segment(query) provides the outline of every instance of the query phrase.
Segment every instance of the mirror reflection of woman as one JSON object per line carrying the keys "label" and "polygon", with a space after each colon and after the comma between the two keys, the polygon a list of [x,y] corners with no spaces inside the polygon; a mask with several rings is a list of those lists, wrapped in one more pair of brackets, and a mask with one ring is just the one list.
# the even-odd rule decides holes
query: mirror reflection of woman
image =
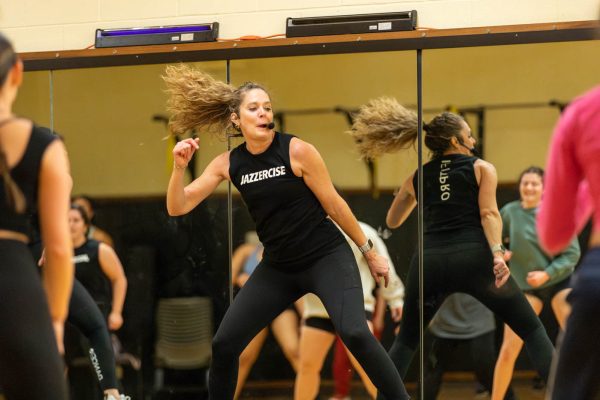
{"label": "mirror reflection of woman", "polygon": [[[23,66],[9,41],[0,33],[0,268],[0,317],[3,327],[0,337],[0,384],[8,400],[66,400],[68,395],[63,372],[63,364],[58,351],[62,349],[64,321],[67,315],[73,277],[72,248],[67,222],[68,202],[72,182],[64,145],[53,132],[12,115],[12,107],[23,79]],[[31,238],[30,215],[38,213],[42,237],[47,246],[45,269],[41,280],[35,262],[27,245]]]}
{"label": "mirror reflection of woman", "polygon": [[83,207],[90,222],[87,234],[88,238],[97,240],[97,241],[105,243],[110,246],[114,248],[114,243],[112,238],[110,234],[98,227],[93,224],[95,215],[92,199],[90,197],[83,195],[73,196],[72,203]]}
{"label": "mirror reflection of woman", "polygon": [[[412,259],[406,283],[404,314],[400,330],[389,353],[403,377],[419,343],[419,309],[422,305],[426,327],[448,294],[459,292],[470,294],[503,319],[524,341],[534,366],[545,380],[548,376],[552,357],[553,347],[543,326],[513,279],[505,262],[502,241],[502,222],[496,200],[497,176],[493,165],[473,155],[476,142],[466,121],[457,114],[444,112],[423,126],[425,133],[424,143],[432,153],[432,159],[423,166],[424,249],[423,260],[424,276],[423,285],[424,304],[419,305],[419,277],[417,253]],[[395,99],[383,98],[372,101],[363,107],[355,117],[352,133],[363,156],[370,158],[409,147],[417,138],[418,125],[417,114],[402,107]],[[390,228],[396,228],[403,224],[417,204],[417,172],[406,178],[388,211],[386,222]]]}
{"label": "mirror reflection of woman", "polygon": [[84,209],[78,205],[72,204],[68,214],[69,227],[74,248],[75,282],[71,298],[68,319],[89,341],[90,348],[88,352],[102,390],[106,400],[124,400],[130,398],[119,393],[114,355],[108,330],[117,331],[123,324],[122,311],[126,293],[127,281],[121,263],[111,246],[86,237],[90,222]]}
{"label": "mirror reflection of woman", "polygon": [[73,204],[69,212],[69,223],[71,235],[73,242],[76,262],[75,275],[78,281],[80,281],[92,296],[103,312],[107,317],[108,327],[112,332],[120,329],[123,323],[122,312],[127,289],[127,280],[121,263],[115,251],[109,245],[87,237],[90,222],[83,208]]}
{"label": "mirror reflection of woman", "polygon": [[324,303],[337,331],[377,387],[390,399],[408,399],[407,394],[398,373],[383,348],[370,332],[365,319],[360,278],[354,257],[342,234],[329,218],[335,221],[363,251],[374,279],[387,281],[389,270],[386,261],[372,249],[372,242],[365,236],[348,206],[335,190],[324,162],[317,150],[311,145],[291,135],[276,132],[272,129],[273,113],[270,96],[262,86],[248,82],[237,89],[187,66],[167,67],[165,79],[170,97],[168,104],[172,113],[171,128],[175,134],[191,130],[227,132],[233,128],[244,136],[245,142],[230,152],[225,152],[211,161],[200,176],[189,184],[184,186],[184,172],[192,156],[199,148],[198,140],[190,139],[180,141],[173,150],[174,165],[167,193],[167,208],[170,215],[181,215],[189,212],[214,191],[221,182],[229,179],[240,192],[254,220],[259,238],[264,246],[263,259],[227,311],[213,340],[213,354],[209,380],[209,396],[212,400],[233,398],[237,379],[239,355],[254,336],[287,307],[308,292],[314,292]]}
{"label": "mirror reflection of woman", "polygon": [[[538,316],[544,306],[551,306],[560,328],[564,329],[570,308],[566,298],[570,291],[570,277],[580,256],[580,250],[577,238],[573,239],[568,247],[561,253],[553,257],[548,255],[540,246],[536,228],[536,215],[542,199],[544,171],[538,167],[530,167],[521,173],[519,184],[520,199],[507,204],[501,210],[504,242],[509,246],[511,253],[510,262],[511,274],[519,286],[523,290],[528,301]],[[502,400],[512,377],[515,362],[523,346],[523,341],[505,324],[503,341],[495,368],[492,400]]]}

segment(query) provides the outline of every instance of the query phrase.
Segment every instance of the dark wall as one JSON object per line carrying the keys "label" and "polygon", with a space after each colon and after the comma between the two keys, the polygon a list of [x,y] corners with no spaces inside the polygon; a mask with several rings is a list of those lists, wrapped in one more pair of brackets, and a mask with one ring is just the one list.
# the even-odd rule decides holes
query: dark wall
{"label": "dark wall", "polygon": [[[124,312],[125,324],[119,333],[120,338],[128,351],[144,355],[147,369],[152,367],[154,305],[159,297],[209,296],[213,299],[216,324],[220,320],[228,305],[227,201],[225,196],[214,196],[183,217],[168,217],[163,198],[96,201],[96,224],[110,233],[114,239],[117,252],[123,261],[130,284]],[[358,219],[367,223],[379,230],[387,245],[393,262],[400,277],[404,280],[407,274],[410,259],[417,245],[417,228],[415,211],[401,228],[391,231],[385,228],[385,216],[393,197],[390,192],[384,192],[376,199],[367,193],[346,193],[345,198]],[[268,340],[250,378],[293,378],[293,373],[273,340]],[[233,203],[233,236],[234,248],[243,242],[245,232],[255,228],[243,202],[236,196]],[[518,196],[515,185],[506,185],[498,188],[498,202],[500,207]],[[544,311],[541,316],[549,328],[550,333],[553,337],[557,329],[553,316]],[[384,334],[383,341],[385,346],[391,345],[393,335],[390,327]],[[460,370],[468,368],[457,361],[456,368]],[[151,380],[151,371],[145,375]],[[327,375],[329,371],[327,366],[324,370]]]}

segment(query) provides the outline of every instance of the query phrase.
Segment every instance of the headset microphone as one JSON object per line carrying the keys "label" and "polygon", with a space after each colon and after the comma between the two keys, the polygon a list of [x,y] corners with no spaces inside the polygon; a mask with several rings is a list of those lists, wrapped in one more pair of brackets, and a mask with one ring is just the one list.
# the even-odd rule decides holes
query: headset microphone
{"label": "headset microphone", "polygon": [[481,156],[479,152],[476,147],[473,147],[471,148],[462,143],[458,143],[462,146],[470,151],[472,155],[476,157],[481,158]]}
{"label": "headset microphone", "polygon": [[273,129],[275,127],[275,123],[273,122],[269,122],[271,123],[267,124],[267,128],[269,129]]}

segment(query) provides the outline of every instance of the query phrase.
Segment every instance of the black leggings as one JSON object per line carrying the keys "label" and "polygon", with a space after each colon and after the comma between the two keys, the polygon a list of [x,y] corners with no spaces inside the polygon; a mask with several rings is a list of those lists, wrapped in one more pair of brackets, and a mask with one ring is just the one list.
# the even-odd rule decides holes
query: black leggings
{"label": "black leggings", "polygon": [[30,252],[26,245],[17,241],[0,240],[0,320],[4,324],[0,337],[0,385],[9,400],[66,400],[68,396],[63,371],[63,363],[58,352],[46,298],[37,268]]}
{"label": "black leggings", "polygon": [[322,301],[338,333],[346,345],[363,367],[377,388],[391,399],[409,399],[398,373],[384,349],[369,330],[365,316],[363,296],[360,277],[354,256],[348,245],[344,243],[331,252],[301,271],[293,272],[282,271],[264,263],[260,263],[227,311],[213,340],[213,351],[209,382],[209,396],[210,400],[233,399],[237,377],[239,355],[254,336],[289,305],[308,292],[316,294]]}
{"label": "black leggings", "polygon": [[[495,340],[495,331],[491,331],[475,337],[467,339],[456,339],[439,337],[431,334],[425,338],[431,338],[430,352],[426,353],[425,366],[424,400],[436,400],[442,383],[442,376],[444,372],[450,370],[457,354],[457,350],[464,346],[468,346],[468,351],[477,380],[491,393],[492,392],[493,376],[497,355]],[[515,398],[512,388],[509,386],[504,399],[511,400]]]}
{"label": "black leggings", "polygon": [[115,360],[109,333],[106,321],[100,309],[84,286],[79,281],[75,280],[69,306],[69,313],[67,321],[72,324],[89,340],[90,346],[88,353],[101,388],[104,390],[118,388],[115,370]]}
{"label": "black leggings", "polygon": [[[522,338],[534,366],[543,379],[547,379],[552,357],[553,347],[542,324],[512,277],[500,288],[495,287],[495,278],[493,272],[493,258],[487,243],[484,238],[478,242],[463,242],[427,247],[424,252],[424,322],[426,327],[448,294],[459,292],[469,294],[477,299],[496,314]],[[401,329],[390,350],[390,355],[401,375],[404,376],[419,342],[418,266],[416,253],[412,258],[406,288],[406,295]]]}
{"label": "black leggings", "polygon": [[572,307],[572,311],[567,321],[566,327],[560,348],[556,370],[554,372],[554,382],[548,386],[554,400],[600,400],[600,348],[597,343],[600,336],[600,248],[590,249],[572,279],[573,290],[567,298]]}

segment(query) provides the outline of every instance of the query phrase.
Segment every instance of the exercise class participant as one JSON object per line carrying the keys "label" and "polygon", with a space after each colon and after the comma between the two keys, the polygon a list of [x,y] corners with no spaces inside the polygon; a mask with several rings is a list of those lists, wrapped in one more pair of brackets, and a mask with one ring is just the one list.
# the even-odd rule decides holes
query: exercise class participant
{"label": "exercise class participant", "polygon": [[[569,246],[561,253],[554,257],[550,256],[540,247],[536,227],[536,217],[543,193],[544,170],[536,166],[528,168],[521,173],[519,180],[520,199],[507,204],[500,210],[503,222],[503,237],[512,254],[509,263],[511,274],[538,316],[545,305],[550,305],[561,328],[563,330],[571,307],[565,299],[570,291],[570,277],[580,257],[579,242],[575,236]],[[494,372],[494,380],[492,400],[502,400],[511,380],[516,360],[524,343],[509,327],[505,325],[503,341]]]}
{"label": "exercise class participant", "polygon": [[596,87],[570,103],[562,115],[555,130],[551,143],[545,180],[545,190],[537,221],[538,233],[542,247],[551,254],[560,253],[570,244],[574,236],[583,229],[590,215],[594,210],[592,231],[589,243],[589,248],[572,280],[572,291],[568,298],[572,310],[567,322],[553,381],[548,388],[553,400],[567,400],[600,399],[600,356],[597,342],[600,335],[600,233],[600,160],[600,138],[598,134],[600,127],[600,88]]}
{"label": "exercise class participant", "polygon": [[[5,328],[0,336],[0,384],[8,400],[66,400],[68,396],[59,350],[62,346],[64,321],[67,315],[73,277],[72,248],[67,221],[68,204],[71,185],[65,148],[57,136],[48,130],[37,126],[28,120],[16,118],[11,110],[23,77],[23,66],[8,40],[0,33],[0,187],[0,292],[2,296],[0,303],[0,316]],[[41,280],[34,260],[27,245],[30,239],[30,215],[38,211],[42,235],[47,244],[47,267]]]}
{"label": "exercise class participant", "polygon": [[109,330],[116,331],[123,325],[122,311],[127,289],[127,281],[121,264],[115,252],[109,245],[87,237],[87,232],[90,225],[90,221],[83,207],[72,203],[69,212],[69,225],[74,246],[75,282],[67,321],[73,324],[89,341],[89,346],[88,354],[100,386],[107,400],[124,400],[129,398],[119,393],[116,372],[116,365]]}
{"label": "exercise class participant", "polygon": [[97,241],[105,243],[110,246],[114,248],[114,242],[110,234],[98,227],[93,223],[95,219],[95,213],[92,199],[90,197],[83,195],[79,195],[72,198],[72,203],[83,207],[90,222],[89,227],[87,234],[88,238],[97,240]]}

